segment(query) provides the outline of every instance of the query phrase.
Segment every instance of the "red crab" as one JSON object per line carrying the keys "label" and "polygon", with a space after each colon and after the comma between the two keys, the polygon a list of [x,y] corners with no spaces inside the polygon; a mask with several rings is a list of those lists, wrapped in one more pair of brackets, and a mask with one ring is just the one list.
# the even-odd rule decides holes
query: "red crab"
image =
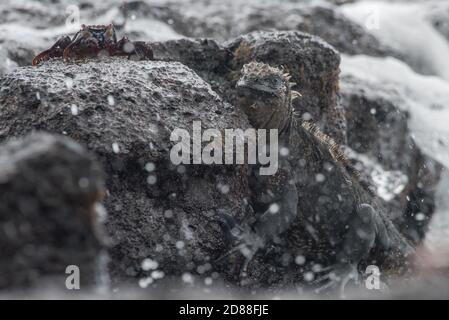
{"label": "red crab", "polygon": [[139,60],[153,60],[153,51],[149,45],[142,41],[137,41],[133,42],[124,37],[121,40],[117,41],[116,33],[113,24],[106,25],[94,25],[90,26],[82,25],[81,31],[78,31],[72,39],[68,36],[62,37],[50,48],[37,55],[33,60],[32,64],[36,65],[51,58],[63,57],[63,60],[89,58],[96,57],[100,54],[104,53],[110,56],[124,56]]}

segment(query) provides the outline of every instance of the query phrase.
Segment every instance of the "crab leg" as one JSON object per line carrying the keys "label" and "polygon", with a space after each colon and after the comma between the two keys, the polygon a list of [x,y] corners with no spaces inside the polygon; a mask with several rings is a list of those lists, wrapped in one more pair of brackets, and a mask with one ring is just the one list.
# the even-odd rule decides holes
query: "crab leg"
{"label": "crab leg", "polygon": [[116,49],[111,55],[123,56],[127,56],[129,58],[138,58],[135,60],[153,60],[153,52],[151,48],[148,44],[143,41],[139,41],[131,42],[127,37],[123,37],[120,41],[117,42]]}
{"label": "crab leg", "polygon": [[40,53],[33,59],[32,63],[33,67],[44,61],[50,59],[48,58],[62,57],[64,49],[69,46],[71,42],[71,38],[69,36],[65,36],[61,38],[52,46],[52,47]]}

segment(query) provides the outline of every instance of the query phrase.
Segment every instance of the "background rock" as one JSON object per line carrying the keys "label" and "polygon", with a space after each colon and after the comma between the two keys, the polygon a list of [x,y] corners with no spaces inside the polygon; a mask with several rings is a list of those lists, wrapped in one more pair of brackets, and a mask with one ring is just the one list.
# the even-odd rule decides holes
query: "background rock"
{"label": "background rock", "polygon": [[166,1],[162,4],[156,6],[144,1],[134,1],[129,6],[129,14],[138,14],[164,21],[169,21],[174,30],[185,36],[202,38],[207,37],[222,41],[247,33],[258,31],[289,30],[306,32],[320,37],[342,52],[350,54],[362,54],[380,55],[395,54],[392,50],[379,42],[376,38],[368,33],[359,25],[350,20],[340,12],[339,7],[326,2],[300,1],[271,1],[241,0],[229,2],[214,0],[203,0],[199,1]]}
{"label": "background rock", "polygon": [[374,186],[380,199],[390,211],[390,216],[405,234],[415,243],[421,243],[426,233],[428,225],[435,210],[435,190],[441,175],[442,165],[424,154],[416,144],[408,124],[409,114],[404,106],[408,103],[393,89],[385,86],[381,87],[354,76],[344,75],[341,79],[340,91],[348,125],[348,146],[353,150],[348,153],[354,164],[362,172],[362,176]]}
{"label": "background rock", "polygon": [[35,134],[23,139],[3,144],[0,148],[0,247],[2,258],[0,262],[0,289],[18,290],[42,285],[51,279],[58,290],[65,290],[66,266],[73,265],[79,266],[81,290],[100,284],[101,276],[102,250],[105,239],[101,232],[100,217],[101,206],[99,202],[104,192],[103,173],[98,164],[80,145],[65,137],[42,134]]}

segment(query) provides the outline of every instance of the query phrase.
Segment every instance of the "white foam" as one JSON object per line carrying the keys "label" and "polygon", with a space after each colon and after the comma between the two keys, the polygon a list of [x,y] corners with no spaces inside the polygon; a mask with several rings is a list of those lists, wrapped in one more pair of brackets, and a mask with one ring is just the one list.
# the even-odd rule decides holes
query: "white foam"
{"label": "white foam", "polygon": [[[449,168],[449,82],[435,76],[424,76],[416,73],[404,63],[394,58],[376,58],[363,55],[353,56],[342,55],[342,62],[341,66],[342,76],[354,76],[378,87],[397,91],[405,102],[397,105],[410,113],[409,125],[416,142],[428,156],[439,161]],[[378,91],[374,90],[368,95],[383,95]]]}
{"label": "white foam", "polygon": [[438,75],[449,81],[449,65],[448,61],[449,53],[449,44],[442,34],[435,30],[428,18],[431,11],[440,10],[449,10],[449,3],[446,1],[433,1],[414,3],[407,2],[361,1],[354,3],[345,5],[341,7],[344,14],[351,19],[364,27],[369,32],[375,36],[382,42],[392,47],[406,56],[411,62],[415,68],[425,73]]}

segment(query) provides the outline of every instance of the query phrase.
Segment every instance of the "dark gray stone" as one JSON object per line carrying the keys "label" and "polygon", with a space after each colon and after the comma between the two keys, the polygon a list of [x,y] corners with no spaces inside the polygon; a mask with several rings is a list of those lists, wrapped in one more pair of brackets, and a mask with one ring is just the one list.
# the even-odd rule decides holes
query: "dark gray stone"
{"label": "dark gray stone", "polygon": [[[352,76],[346,76],[341,79],[341,90],[342,104],[345,110],[348,126],[347,135],[349,147],[354,151],[353,160],[362,173],[363,177],[375,186],[380,184],[375,181],[376,177],[384,179],[391,176],[392,181],[384,181],[383,185],[391,188],[390,193],[386,190],[378,192],[384,204],[390,211],[390,216],[405,234],[416,244],[421,242],[426,234],[427,228],[435,209],[435,190],[441,175],[442,165],[424,155],[413,139],[408,124],[409,115],[402,106],[406,103],[402,97],[387,85],[379,87]],[[419,213],[425,214],[425,219],[420,220],[415,217]],[[395,187],[400,187],[394,192]]]}
{"label": "dark gray stone", "polygon": [[65,290],[66,266],[73,265],[79,267],[81,289],[91,288],[99,283],[100,276],[102,248],[105,239],[101,232],[99,205],[104,193],[103,172],[99,165],[87,151],[78,144],[68,138],[56,135],[34,134],[25,138],[3,144],[0,148],[0,247],[2,258],[0,262],[0,289],[10,289],[17,290],[48,285],[47,280],[60,290]]}
{"label": "dark gray stone", "polygon": [[239,0],[226,3],[217,0],[168,1],[157,6],[140,1],[134,1],[129,6],[128,14],[149,17],[166,22],[170,21],[171,26],[180,34],[190,37],[211,38],[222,41],[247,33],[255,31],[266,31],[283,30],[302,31],[320,37],[342,52],[350,54],[366,54],[378,56],[391,55],[400,56],[390,48],[380,43],[376,38],[365,31],[363,27],[345,17],[340,11],[337,5],[322,2],[318,4],[311,1],[271,1]]}

